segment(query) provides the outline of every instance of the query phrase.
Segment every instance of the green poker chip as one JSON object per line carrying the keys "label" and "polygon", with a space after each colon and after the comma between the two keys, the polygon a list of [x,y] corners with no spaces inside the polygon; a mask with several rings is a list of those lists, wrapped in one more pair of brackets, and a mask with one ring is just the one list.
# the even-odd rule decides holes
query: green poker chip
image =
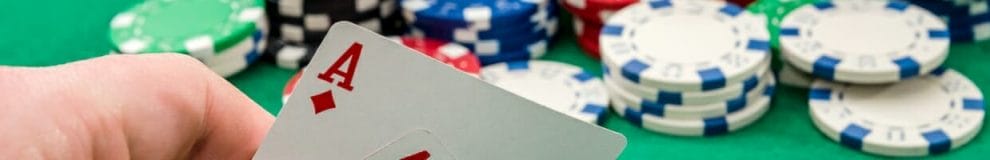
{"label": "green poker chip", "polygon": [[246,38],[250,38],[259,27],[255,24],[265,16],[262,1],[258,0],[149,0],[115,16],[110,25],[110,38],[117,51],[123,53],[151,53],[172,52],[189,54],[196,58],[207,59],[214,57],[222,51],[235,45]]}
{"label": "green poker chip", "polygon": [[779,44],[778,40],[779,30],[779,25],[782,20],[787,14],[803,5],[810,4],[817,2],[823,1],[825,0],[759,0],[754,3],[749,5],[747,8],[747,10],[753,13],[766,15],[768,24],[767,23],[768,30],[771,35],[771,47],[778,48]]}

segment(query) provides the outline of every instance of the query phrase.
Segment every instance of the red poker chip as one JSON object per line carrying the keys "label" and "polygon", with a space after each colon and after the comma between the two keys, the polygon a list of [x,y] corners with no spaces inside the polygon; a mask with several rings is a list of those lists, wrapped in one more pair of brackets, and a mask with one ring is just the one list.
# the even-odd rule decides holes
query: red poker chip
{"label": "red poker chip", "polygon": [[600,47],[598,42],[597,39],[591,40],[593,39],[577,39],[577,41],[579,45],[584,51],[585,54],[591,57],[596,59],[600,59]]}
{"label": "red poker chip", "polygon": [[299,71],[289,79],[283,89],[282,98],[282,102],[284,103],[282,104],[287,103],[289,97],[292,93],[296,86],[303,72],[304,71]]}
{"label": "red poker chip", "polygon": [[478,58],[465,47],[456,43],[453,43],[435,39],[406,36],[400,37],[391,37],[395,40],[408,47],[451,66],[471,75],[477,76],[480,72],[481,64]]}
{"label": "red poker chip", "polygon": [[627,6],[638,2],[640,0],[560,0],[561,7],[567,10],[574,15],[583,19],[587,22],[592,23],[604,23],[608,15],[621,9]]}
{"label": "red poker chip", "polygon": [[598,59],[600,55],[599,37],[600,31],[603,25],[595,23],[586,23],[581,20],[577,18],[574,18],[574,29],[577,36],[577,43],[588,56]]}
{"label": "red poker chip", "polygon": [[595,23],[588,23],[580,19],[574,18],[573,21],[572,20],[575,32],[579,39],[591,39],[595,41],[596,43],[599,38],[602,27],[603,29],[603,24]]}
{"label": "red poker chip", "polygon": [[728,0],[728,2],[738,5],[742,7],[745,7],[752,3],[756,1],[757,0]]}

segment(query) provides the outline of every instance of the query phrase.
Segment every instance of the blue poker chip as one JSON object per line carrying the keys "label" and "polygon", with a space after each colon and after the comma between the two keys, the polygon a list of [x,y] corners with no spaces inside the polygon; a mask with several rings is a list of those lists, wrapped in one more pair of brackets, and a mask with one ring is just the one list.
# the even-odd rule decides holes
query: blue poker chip
{"label": "blue poker chip", "polygon": [[[780,46],[785,59],[796,68],[809,73],[818,78],[851,83],[872,84],[892,83],[926,74],[941,65],[948,55],[950,33],[946,24],[933,14],[920,7],[899,1],[824,1],[803,6],[789,13],[780,23]],[[848,25],[853,23],[858,25]]]}
{"label": "blue poker chip", "polygon": [[887,156],[923,156],[944,153],[964,145],[977,135],[983,125],[985,113],[985,105],[982,94],[977,86],[962,74],[953,70],[941,68],[935,70],[931,75],[919,77],[888,85],[860,85],[837,83],[824,80],[817,80],[811,86],[809,98],[810,113],[816,127],[828,137],[844,146],[869,153]]}
{"label": "blue poker chip", "polygon": [[[745,98],[742,100],[732,100],[725,103],[735,103],[730,105],[734,105],[743,104],[743,107],[739,107],[734,110],[722,111],[724,114],[712,116],[700,117],[691,116],[687,117],[679,117],[682,113],[676,113],[673,111],[697,108],[703,106],[661,106],[658,108],[635,103],[640,103],[625,99],[621,96],[617,97],[613,97],[610,101],[614,111],[623,118],[635,125],[651,131],[668,134],[682,136],[713,136],[726,134],[743,128],[758,120],[770,107],[770,103],[776,87],[776,82],[772,76],[767,76],[767,80],[762,83],[757,89],[748,94],[749,98]],[[606,79],[606,84],[613,95],[622,95],[622,90],[608,83],[609,79]]]}
{"label": "blue poker chip", "polygon": [[487,65],[502,62],[516,61],[520,60],[533,59],[537,58],[542,57],[548,48],[549,43],[550,39],[547,38],[531,44],[524,48],[516,50],[502,52],[494,54],[481,54],[475,53],[478,57],[482,65]]}
{"label": "blue poker chip", "polygon": [[531,45],[540,41],[544,41],[547,37],[547,30],[538,30],[540,31],[529,33],[524,33],[517,37],[507,38],[503,39],[481,40],[477,42],[459,42],[459,43],[470,49],[475,53],[480,55],[491,54],[495,54],[507,51],[513,51],[527,48]]}
{"label": "blue poker chip", "polygon": [[579,67],[573,65],[556,62],[536,60],[523,60],[492,64],[481,69],[481,79],[487,82],[552,109],[579,120],[590,123],[601,123],[607,114],[607,110],[609,95],[601,79],[589,74]]}
{"label": "blue poker chip", "polygon": [[518,40],[522,38],[531,39],[538,39],[535,37],[544,37],[551,36],[548,30],[557,28],[557,18],[546,20],[537,24],[521,24],[517,26],[491,29],[486,31],[477,31],[469,29],[457,29],[439,28],[424,26],[413,26],[413,34],[422,34],[433,38],[446,40],[455,42],[470,43],[488,40]]}
{"label": "blue poker chip", "polygon": [[490,26],[474,25],[475,26],[461,24],[464,22],[458,22],[454,23],[442,21],[436,21],[429,19],[417,19],[411,15],[406,15],[409,20],[410,25],[422,28],[430,28],[450,30],[459,29],[467,29],[480,32],[496,30],[508,28],[518,28],[521,26],[534,26],[546,23],[546,20],[551,19],[555,19],[558,17],[557,13],[558,9],[556,3],[549,3],[549,5],[531,15],[528,15],[528,19],[524,21],[498,21]]}
{"label": "blue poker chip", "polygon": [[399,3],[402,8],[406,18],[409,22],[425,21],[447,25],[454,27],[471,28],[478,26],[485,28],[492,26],[508,26],[529,21],[532,15],[536,14],[540,10],[542,6],[553,5],[549,0],[475,0],[400,0]]}

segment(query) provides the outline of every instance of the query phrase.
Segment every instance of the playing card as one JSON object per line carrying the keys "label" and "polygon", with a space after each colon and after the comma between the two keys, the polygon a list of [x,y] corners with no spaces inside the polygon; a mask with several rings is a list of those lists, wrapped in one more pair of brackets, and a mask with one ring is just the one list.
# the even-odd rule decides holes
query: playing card
{"label": "playing card", "polygon": [[404,135],[411,130],[424,129],[439,140],[450,154],[461,159],[614,159],[625,146],[625,138],[617,133],[572,118],[484,82],[369,31],[350,23],[337,23],[330,30],[303,74],[292,96],[282,109],[274,125],[256,155],[256,159],[362,159]]}
{"label": "playing card", "polygon": [[397,140],[389,143],[385,146],[366,158],[366,160],[395,160],[399,159],[406,160],[453,160],[455,159],[446,149],[440,140],[425,129],[418,129],[410,132]]}

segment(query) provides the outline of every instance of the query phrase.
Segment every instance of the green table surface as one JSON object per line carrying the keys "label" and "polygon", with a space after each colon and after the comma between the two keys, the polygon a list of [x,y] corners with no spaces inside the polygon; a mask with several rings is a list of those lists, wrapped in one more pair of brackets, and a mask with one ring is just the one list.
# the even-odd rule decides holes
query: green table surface
{"label": "green table surface", "polygon": [[[711,137],[681,137],[659,134],[644,130],[612,114],[603,125],[628,137],[628,145],[619,159],[655,159],[666,158],[689,159],[755,159],[759,158],[808,159],[840,158],[845,159],[870,159],[881,158],[841,146],[824,136],[813,126],[808,113],[807,90],[781,86],[774,98],[770,111],[761,119],[751,126],[727,135]],[[50,66],[105,55],[110,48],[107,32],[110,19],[117,13],[139,2],[135,0],[107,0],[91,1],[69,0],[54,0],[50,1],[8,1],[0,12],[0,65],[21,66]],[[229,78],[238,88],[275,116],[281,108],[281,91],[285,82],[295,71],[282,69],[269,62],[262,62],[252,66],[242,73]],[[990,49],[978,44],[953,44],[951,54],[945,65],[960,71],[982,87],[983,93],[990,93]],[[592,73],[600,75],[601,71],[598,61],[585,56],[576,43],[566,14],[558,37],[544,59],[564,62],[580,66]],[[990,137],[983,132],[968,144],[949,153],[928,157],[939,159],[985,159],[990,151]]]}

